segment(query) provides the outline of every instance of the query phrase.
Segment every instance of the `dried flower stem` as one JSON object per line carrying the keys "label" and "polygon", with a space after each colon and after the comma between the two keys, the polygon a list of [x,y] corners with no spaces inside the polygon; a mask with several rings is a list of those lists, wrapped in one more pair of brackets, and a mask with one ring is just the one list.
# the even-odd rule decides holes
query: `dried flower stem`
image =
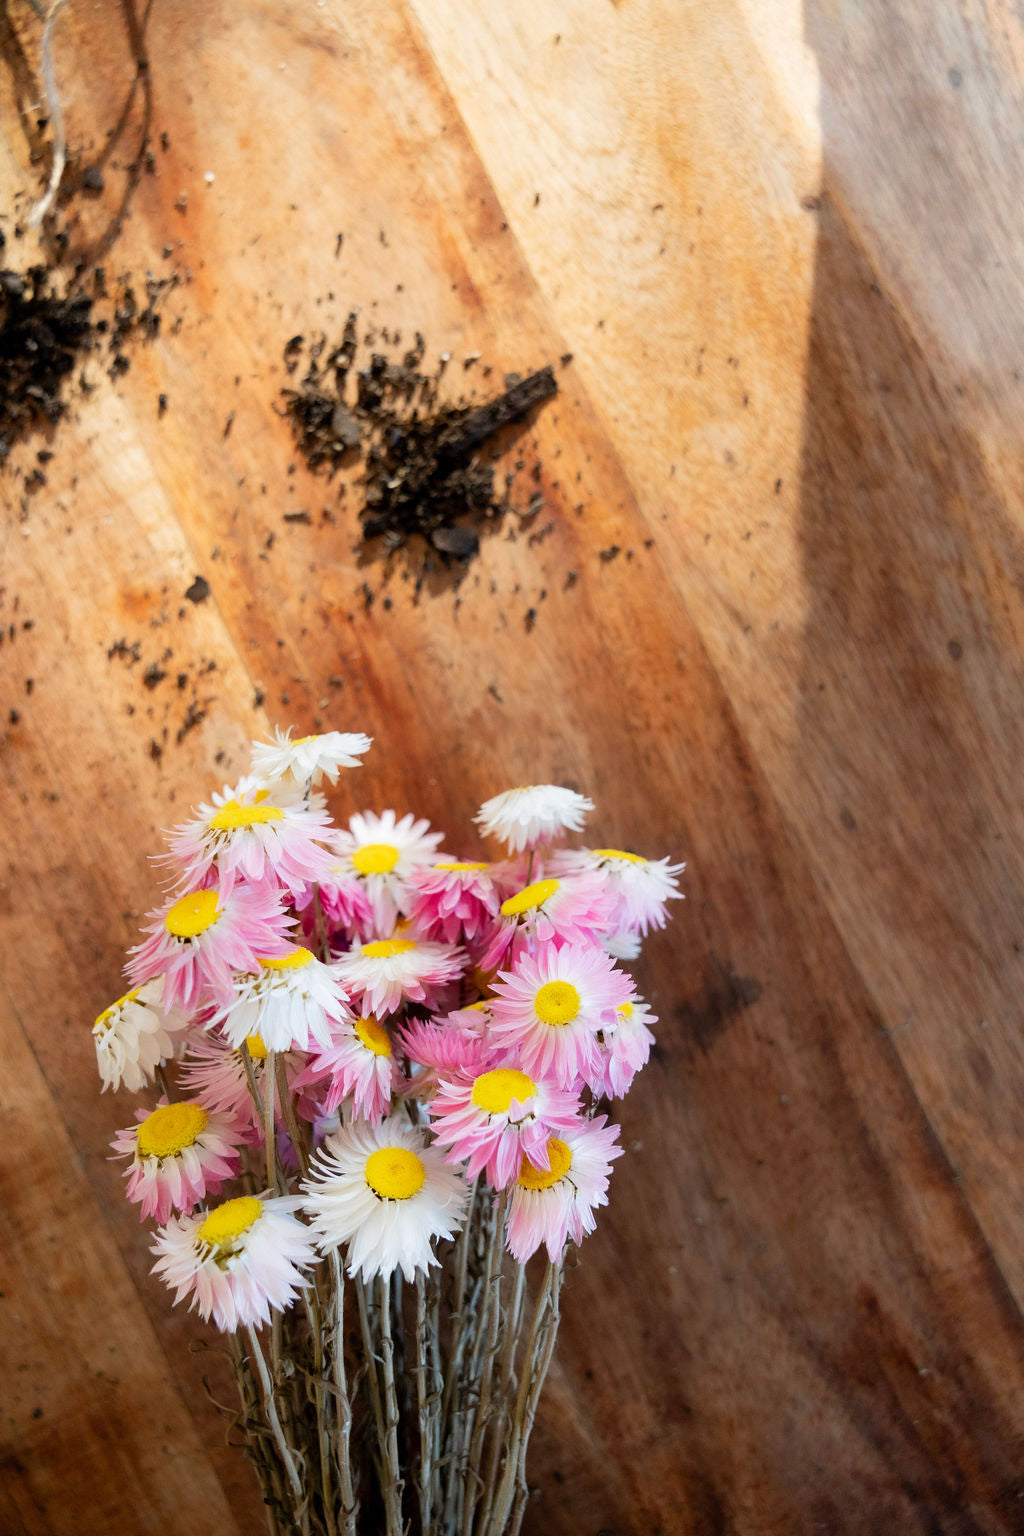
{"label": "dried flower stem", "polygon": [[563,1269],[549,1261],[535,1307],[529,1336],[523,1360],[512,1428],[502,1470],[501,1480],[484,1536],[498,1536],[506,1530],[516,1501],[520,1520],[528,1489],[525,1478],[526,1451],[540,1395],[553,1352],[559,1317],[558,1300]]}
{"label": "dried flower stem", "polygon": [[[287,1080],[284,1057],[278,1053],[275,1059],[275,1064],[278,1096],[286,1128],[297,1158],[303,1178],[309,1173],[309,1162],[305,1139],[295,1113],[294,1104]],[[268,1052],[268,1063],[272,1054]]]}
{"label": "dried flower stem", "polygon": [[479,1331],[486,1339],[480,1374],[479,1402],[467,1415],[467,1437],[471,1434],[462,1529],[463,1536],[472,1536],[473,1518],[477,1502],[485,1486],[479,1472],[490,1407],[493,1370],[500,1343],[502,1260],[505,1213],[508,1193],[502,1191],[491,1227],[484,1292],[484,1315],[480,1320]]}
{"label": "dried flower stem", "polygon": [[[55,200],[66,163],[66,144],[62,108],[55,77],[53,58],[53,39],[55,22],[69,0],[55,0],[45,15],[41,46],[41,67],[49,117],[53,128],[53,154],[50,174],[45,192],[32,209],[28,218],[28,228],[37,228],[49,212]],[[41,14],[39,6],[35,5],[36,14]]]}
{"label": "dried flower stem", "polygon": [[420,1453],[418,1483],[422,1532],[432,1531],[433,1508],[438,1491],[436,1470],[439,1451],[438,1438],[440,1397],[437,1364],[432,1348],[437,1342],[437,1315],[429,1305],[426,1293],[427,1281],[421,1272],[416,1273],[417,1310],[415,1340],[415,1372],[417,1395]]}
{"label": "dried flower stem", "polygon": [[274,1438],[281,1461],[284,1467],[297,1509],[303,1505],[303,1491],[293,1457],[284,1435],[275,1400],[274,1390],[256,1331],[251,1326],[246,1329],[250,1344],[250,1357],[256,1364],[263,1390],[263,1404],[265,1416]]}
{"label": "dried flower stem", "polygon": [[345,1287],[343,1266],[336,1250],[332,1250],[330,1257],[334,1288],[334,1326],[331,1346],[333,1358],[335,1388],[337,1400],[337,1427],[335,1439],[335,1463],[338,1469],[345,1536],[356,1536],[358,1504],[352,1480],[351,1455],[352,1406],[348,1390],[345,1361],[344,1308]]}
{"label": "dried flower stem", "polygon": [[266,1061],[264,1075],[264,1086],[265,1096],[263,1108],[267,1179],[267,1187],[271,1195],[276,1195],[277,1189],[276,1136],[274,1110],[275,1070],[275,1051],[268,1051]]}
{"label": "dried flower stem", "polygon": [[394,1350],[391,1322],[390,1287],[386,1278],[379,1279],[382,1375],[383,1373],[386,1439],[384,1444],[387,1481],[384,1492],[388,1536],[402,1536],[401,1498],[403,1486],[400,1470],[397,1433],[399,1420],[394,1364]]}

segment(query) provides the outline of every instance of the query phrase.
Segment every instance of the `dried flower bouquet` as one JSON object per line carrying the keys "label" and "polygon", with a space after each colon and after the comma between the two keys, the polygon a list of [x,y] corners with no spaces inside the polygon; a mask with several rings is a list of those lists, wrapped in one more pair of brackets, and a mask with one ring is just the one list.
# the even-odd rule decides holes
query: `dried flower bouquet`
{"label": "dried flower bouquet", "polygon": [[[358,765],[369,738],[337,733],[254,744],[251,774],[201,807],[169,836],[170,890],[127,962],[131,991],[99,1016],[93,1030],[103,1087],[162,1091],[112,1143],[126,1163],[126,1194],[156,1226],[154,1272],[226,1335],[239,1387],[237,1422],[260,1482],[271,1531],[337,1536],[366,1532],[491,1536],[520,1530],[527,1498],[526,1450],[557,1333],[564,1258],[594,1227],[620,1147],[606,1111],[648,1059],[655,1020],[617,961],[634,959],[648,930],[663,926],[681,867],[614,849],[565,848],[565,834],[579,831],[592,802],[559,785],[514,789],[486,802],[476,819],[484,834],[506,845],[501,862],[468,861],[441,851],[442,835],[411,815],[355,813],[344,830],[334,827],[318,784]],[[525,1264],[540,1249],[547,1258],[529,1295]]]}

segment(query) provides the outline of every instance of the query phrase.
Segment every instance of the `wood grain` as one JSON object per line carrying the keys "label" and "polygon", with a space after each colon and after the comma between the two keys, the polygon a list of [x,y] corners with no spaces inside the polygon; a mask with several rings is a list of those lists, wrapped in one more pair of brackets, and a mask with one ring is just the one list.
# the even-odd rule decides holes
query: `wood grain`
{"label": "wood grain", "polygon": [[[531,1534],[1011,1533],[1024,1529],[1021,1187],[1020,896],[1020,318],[1014,295],[1021,26],[1008,6],[967,6],[938,18],[922,4],[566,0],[457,8],[447,0],[254,5],[237,12],[168,0],[145,13],[106,1],[62,17],[56,46],[71,141],[104,167],[103,195],[77,201],[70,258],[102,247],[109,270],[186,270],[162,333],[115,384],[103,375],[54,436],[46,486],[20,502],[34,443],[6,470],[1,619],[16,630],[0,651],[6,837],[0,903],[4,1244],[4,1529],[41,1533],[163,1530],[173,1511],[197,1534],[255,1529],[260,1516],[246,1470],[200,1386],[229,1391],[215,1360],[187,1352],[202,1331],[168,1307],[105,1149],[127,1106],[98,1096],[87,1023],[118,989],[120,957],[153,893],[161,826],[243,766],[246,741],[268,721],[368,730],[377,739],[352,803],[407,806],[458,829],[485,795],[525,778],[579,783],[598,801],[598,838],[687,858],[686,907],[646,951],[640,978],[661,1017],[657,1058],[627,1100],[611,1206],[566,1287],[562,1344],[536,1439]],[[295,462],[277,406],[287,337],[338,321],[352,306],[457,357],[479,350],[499,374],[575,355],[532,430],[554,531],[542,542],[491,536],[463,587],[414,590],[408,565],[361,564],[350,511]],[[35,195],[37,25],[10,4],[2,13],[5,203]],[[131,172],[146,131],[157,146],[155,175]],[[197,572],[212,585],[204,605],[183,598]],[[191,701],[205,717],[178,740]],[[140,661],[107,653],[123,637]],[[312,527],[282,520],[308,505]],[[151,660],[169,677],[143,687]]]}

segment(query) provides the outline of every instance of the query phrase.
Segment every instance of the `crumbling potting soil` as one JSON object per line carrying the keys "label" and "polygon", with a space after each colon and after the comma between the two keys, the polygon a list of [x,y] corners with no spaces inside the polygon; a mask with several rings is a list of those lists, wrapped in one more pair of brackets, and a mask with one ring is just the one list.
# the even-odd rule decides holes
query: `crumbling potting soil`
{"label": "crumbling potting soil", "polygon": [[[396,354],[400,338],[372,331],[363,341],[371,350],[366,366],[355,368],[359,345],[356,316],[350,313],[339,340],[330,346],[324,336],[308,344],[303,336],[294,336],[283,350],[287,371],[296,372],[305,353],[308,363],[298,387],[281,391],[299,450],[310,467],[334,473],[339,467],[361,463],[361,534],[366,541],[380,539],[387,551],[399,548],[418,535],[447,564],[467,563],[478,551],[481,526],[498,522],[511,508],[512,474],[496,484],[496,440],[501,430],[524,422],[538,406],[558,392],[550,365],[523,378],[507,375],[504,391],[482,402],[465,398],[443,401],[440,394],[449,359],[444,353],[433,373],[424,372],[425,340],[417,331],[412,348]],[[523,515],[535,515],[544,499],[534,493]],[[374,349],[382,341],[392,353]]]}
{"label": "crumbling potting soil", "polygon": [[[34,428],[55,425],[67,413],[75,369],[87,354],[97,351],[105,341],[109,355],[109,373],[115,378],[126,372],[131,364],[125,347],[134,335],[152,338],[160,327],[159,303],[165,292],[179,282],[176,273],[163,280],[146,275],[144,302],[138,297],[132,279],[122,276],[108,289],[103,268],[90,269],[91,292],[81,272],[66,282],[40,264],[23,271],[0,269],[0,462],[7,457],[13,445]],[[78,387],[87,392],[90,386],[80,373]]]}

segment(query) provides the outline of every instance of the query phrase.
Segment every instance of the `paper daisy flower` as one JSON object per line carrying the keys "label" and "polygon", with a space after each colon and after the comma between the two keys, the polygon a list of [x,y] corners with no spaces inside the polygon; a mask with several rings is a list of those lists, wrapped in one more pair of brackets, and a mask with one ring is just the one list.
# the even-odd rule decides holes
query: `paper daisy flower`
{"label": "paper daisy flower", "polygon": [[258,1035],[269,1051],[310,1050],[312,1039],[325,1047],[331,1044],[331,1026],[352,1016],[335,966],[320,962],[306,946],[296,946],[283,955],[259,958],[256,968],[234,978],[234,996],[210,1021],[221,1029],[228,1042],[237,1049],[248,1036]]}
{"label": "paper daisy flower", "polygon": [[288,780],[302,787],[318,784],[325,777],[332,785],[336,783],[341,769],[361,766],[360,757],[369,750],[373,740],[363,733],[345,733],[334,731],[292,739],[290,730],[283,732],[275,728],[270,742],[252,742],[251,766],[253,775],[264,781]]}
{"label": "paper daisy flower", "polygon": [[500,900],[487,863],[444,860],[414,872],[410,881],[414,894],[409,916],[412,924],[424,937],[452,943],[472,943],[490,928],[498,912]]}
{"label": "paper daisy flower", "polygon": [[642,940],[638,933],[627,931],[623,931],[615,933],[603,935],[600,946],[613,958],[627,963],[635,960],[639,957],[642,947]]}
{"label": "paper daisy flower", "polygon": [[407,1057],[414,1070],[413,1079],[399,1091],[426,1100],[436,1091],[441,1077],[449,1078],[461,1074],[472,1076],[481,1071],[494,1053],[484,1039],[486,1023],[483,1011],[471,1008],[450,1013],[442,1024],[415,1019],[407,1020],[395,1034],[396,1048]]}
{"label": "paper daisy flower", "polygon": [[611,1161],[624,1150],[616,1145],[618,1126],[607,1126],[604,1115],[579,1122],[574,1128],[548,1140],[546,1167],[524,1162],[510,1194],[506,1226],[507,1249],[521,1265],[543,1244],[552,1262],[560,1262],[567,1239],[578,1244],[596,1226],[595,1209],[606,1204]]}
{"label": "paper daisy flower", "polygon": [[151,936],[133,950],[127,968],[129,977],[137,986],[162,975],[163,981],[162,1004],[167,1008],[178,1007],[190,1013],[209,998],[225,1003],[234,997],[233,978],[235,971],[256,971],[260,956],[273,957],[289,952],[285,936],[289,923],[284,911],[282,895],[267,889],[239,884],[232,887],[193,890],[176,898],[150,916],[152,920],[142,928]]}
{"label": "paper daisy flower", "polygon": [[615,909],[616,903],[600,874],[590,871],[571,877],[547,877],[532,883],[502,901],[499,919],[481,956],[480,965],[486,971],[498,965],[510,949],[514,958],[524,946],[531,948],[554,939],[577,944],[596,943]]}
{"label": "paper daisy flower", "polygon": [[307,1206],[320,1249],[326,1252],[347,1243],[348,1272],[352,1275],[360,1271],[365,1282],[378,1274],[388,1278],[399,1267],[408,1281],[437,1263],[431,1244],[435,1238],[451,1238],[462,1224],[469,1193],[462,1176],[447,1167],[440,1151],[428,1145],[425,1132],[395,1115],[375,1128],[355,1122],[338,1128],[314,1159],[311,1180],[306,1184]]}
{"label": "paper daisy flower", "polygon": [[128,1199],[141,1205],[141,1219],[152,1217],[164,1223],[172,1210],[189,1211],[210,1193],[218,1193],[224,1180],[235,1177],[239,1164],[237,1124],[227,1116],[211,1111],[196,1101],[177,1101],[163,1104],[148,1114],[141,1110],[139,1123],[119,1132],[111,1144],[117,1155],[132,1158],[131,1167],[126,1171]]}
{"label": "paper daisy flower", "polygon": [[384,1017],[396,1011],[404,999],[430,1005],[430,994],[460,975],[465,956],[461,950],[453,946],[396,936],[352,945],[352,949],[338,960],[335,968],[343,984],[364,1015],[371,1014]]}
{"label": "paper daisy flower", "polygon": [[103,1091],[123,1086],[136,1093],[153,1080],[155,1068],[174,1057],[176,1042],[190,1025],[187,1015],[176,1009],[166,1013],[161,1005],[162,981],[154,980],[131,990],[98,1015],[92,1030]]}
{"label": "paper daisy flower", "polygon": [[300,914],[304,935],[318,941],[321,936],[316,904],[317,892],[328,939],[341,930],[346,940],[356,935],[370,936],[373,928],[373,912],[364,884],[350,868],[333,858],[318,883],[296,894],[294,905]]}
{"label": "paper daisy flower", "polygon": [[218,1328],[229,1333],[241,1327],[258,1327],[270,1321],[270,1308],[285,1310],[309,1282],[303,1270],[318,1259],[307,1228],[293,1214],[302,1204],[301,1196],[275,1198],[244,1196],[229,1200],[211,1210],[175,1218],[158,1232],[151,1251],[158,1256],[152,1270],[174,1290],[176,1304],[187,1296],[204,1321],[212,1316]]}
{"label": "paper daisy flower", "polygon": [[538,1165],[546,1162],[550,1135],[574,1128],[579,1118],[580,1105],[576,1095],[561,1091],[542,1078],[535,1080],[509,1060],[470,1077],[443,1079],[429,1106],[436,1143],[448,1149],[448,1162],[467,1161],[466,1178],[471,1181],[483,1170],[492,1186],[501,1189],[518,1174],[525,1155]]}
{"label": "paper daisy flower", "polygon": [[434,861],[443,834],[429,831],[429,823],[407,814],[397,821],[394,811],[386,810],[380,815],[361,813],[351,816],[348,831],[339,831],[334,837],[334,846],[343,871],[358,877],[363,884],[371,907],[375,929],[378,934],[390,933],[399,917],[408,915],[414,897],[409,882],[412,872]]}
{"label": "paper daisy flower", "polygon": [[570,876],[591,872],[599,873],[606,880],[609,891],[617,898],[614,917],[609,926],[613,933],[645,935],[653,928],[664,928],[667,918],[667,902],[671,899],[683,899],[678,887],[678,877],[686,867],[684,863],[670,864],[667,857],[654,861],[619,849],[596,849],[560,850],[551,856],[550,872]]}
{"label": "paper daisy flower", "polygon": [[239,878],[253,883],[278,882],[294,894],[319,879],[328,869],[332,857],[319,841],[330,837],[334,829],[322,803],[310,804],[290,786],[278,785],[271,800],[270,791],[245,782],[212,795],[212,803],[201,805],[192,820],[177,827],[169,838],[172,862],[183,870],[183,883],[197,885],[214,869],[223,884]]}
{"label": "paper daisy flower", "polygon": [[351,1098],[354,1112],[374,1126],[389,1112],[392,1095],[399,1085],[400,1073],[388,1032],[373,1014],[335,1027],[329,1044],[314,1055],[296,1082],[299,1087],[327,1085],[321,1106],[324,1113],[333,1114],[345,1099]]}
{"label": "paper daisy flower", "polygon": [[636,1074],[647,1064],[655,1038],[649,1026],[658,1021],[647,1005],[638,998],[631,998],[616,1009],[613,1022],[605,1022],[599,1037],[601,1070],[588,1079],[588,1085],[597,1096],[620,1097],[627,1092]]}
{"label": "paper daisy flower", "polygon": [[593,802],[574,791],[557,785],[534,785],[506,791],[484,802],[475,818],[485,835],[493,836],[504,842],[513,854],[559,838],[567,831],[579,831],[588,812],[594,809]]}
{"label": "paper daisy flower", "polygon": [[[177,1082],[183,1091],[200,1100],[204,1108],[222,1113],[262,1138],[262,1115],[254,1105],[242,1053],[242,1046],[234,1047],[219,1033],[195,1035],[190,1041],[178,1069]],[[249,1054],[257,1091],[263,1093],[263,1077],[268,1051],[259,1035],[249,1035],[244,1042]],[[285,1059],[285,1070],[292,1089],[305,1057],[289,1054]]]}
{"label": "paper daisy flower", "polygon": [[521,953],[510,972],[502,972],[493,985],[491,1038],[497,1043],[520,1053],[524,1070],[535,1077],[552,1077],[559,1087],[566,1088],[600,1070],[600,1051],[596,1036],[611,1013],[629,998],[633,986],[629,977],[615,969],[613,961],[600,948],[570,945],[558,949],[546,943],[534,954]]}

